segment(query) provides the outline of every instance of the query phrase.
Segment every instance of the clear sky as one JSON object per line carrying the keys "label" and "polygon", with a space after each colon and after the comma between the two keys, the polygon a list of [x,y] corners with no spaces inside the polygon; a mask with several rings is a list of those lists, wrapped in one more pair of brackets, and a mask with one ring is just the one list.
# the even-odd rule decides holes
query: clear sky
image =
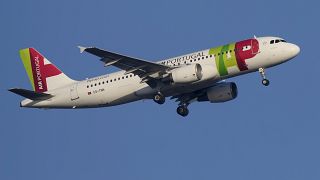
{"label": "clear sky", "polygon": [[[101,179],[124,180],[193,180],[197,179],[206,180],[218,179],[223,180],[299,180],[303,179],[320,180],[320,154],[319,69],[320,65],[318,54],[320,5],[318,1],[277,0],[259,1],[254,0],[226,1],[199,0],[195,1],[175,1],[167,0],[155,1],[145,0],[139,1],[121,0],[105,1],[83,0],[65,1],[59,0],[46,2],[42,0],[16,1],[0,1],[1,90],[0,147],[0,180],[7,180],[76,180]],[[253,73],[228,80],[238,83],[239,97],[233,101],[221,104],[197,103],[190,105],[190,115],[185,119],[176,114],[177,103],[170,101],[161,106],[150,100],[141,101],[121,106],[107,108],[83,110],[51,110],[23,109],[18,106],[22,98],[7,91],[10,87],[20,87],[32,89],[18,54],[19,49],[27,47],[35,47],[69,76],[78,80],[114,71],[115,69],[105,68],[101,62],[94,56],[79,53],[78,45],[95,46],[152,61],[163,59],[253,37],[253,35],[260,36],[272,35],[282,37],[301,46],[301,53],[294,60],[266,71],[271,83],[269,87],[262,86],[259,74]]]}

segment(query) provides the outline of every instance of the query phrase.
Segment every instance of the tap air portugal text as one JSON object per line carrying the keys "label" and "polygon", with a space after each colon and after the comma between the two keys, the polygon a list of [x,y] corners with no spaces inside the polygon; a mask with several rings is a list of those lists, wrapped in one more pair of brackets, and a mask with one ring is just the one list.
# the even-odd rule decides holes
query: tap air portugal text
{"label": "tap air portugal text", "polygon": [[193,102],[197,101],[201,102],[206,101],[213,103],[225,102],[237,98],[237,87],[235,83],[222,81],[228,78],[252,72],[258,71],[262,78],[262,84],[268,86],[270,81],[266,79],[265,73],[265,69],[285,62],[293,58],[299,54],[300,49],[297,45],[287,42],[281,38],[275,37],[255,37],[253,38],[177,57],[172,58],[158,62],[153,62],[118,54],[93,47],[79,47],[81,52],[86,52],[98,56],[105,66],[114,66],[122,70],[117,72],[88,79],[81,81],[76,81],[71,79],[55,66],[46,58],[33,48],[28,48],[20,50],[20,55],[34,91],[19,88],[15,88],[8,90],[12,92],[27,98],[20,103],[21,107],[44,108],[89,108],[113,106],[144,99],[152,99],[159,104],[164,104],[166,96],[179,102],[177,113],[182,116],[187,116],[189,112],[188,105]]}

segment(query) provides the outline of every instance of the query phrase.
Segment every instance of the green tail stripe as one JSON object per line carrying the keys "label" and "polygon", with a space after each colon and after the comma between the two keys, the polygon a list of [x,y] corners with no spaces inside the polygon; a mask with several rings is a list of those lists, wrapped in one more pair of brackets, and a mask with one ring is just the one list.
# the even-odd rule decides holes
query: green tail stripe
{"label": "green tail stripe", "polygon": [[33,89],[34,91],[35,89],[34,84],[34,80],[32,71],[31,62],[29,50],[29,48],[24,49],[20,50],[20,57],[23,63],[28,76]]}

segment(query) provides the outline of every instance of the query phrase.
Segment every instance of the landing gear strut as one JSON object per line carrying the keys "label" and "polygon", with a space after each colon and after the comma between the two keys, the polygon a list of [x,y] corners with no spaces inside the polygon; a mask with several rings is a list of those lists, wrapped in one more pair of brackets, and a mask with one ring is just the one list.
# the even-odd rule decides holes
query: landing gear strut
{"label": "landing gear strut", "polygon": [[177,109],[177,113],[182,116],[184,117],[188,115],[189,113],[189,111],[186,104],[182,105],[180,105]]}
{"label": "landing gear strut", "polygon": [[159,92],[160,93],[155,94],[153,98],[154,101],[159,104],[164,104],[165,100],[165,96],[163,95]]}
{"label": "landing gear strut", "polygon": [[259,72],[262,78],[262,83],[264,86],[268,86],[270,83],[270,82],[266,77],[265,73],[265,69],[263,68],[259,68]]}

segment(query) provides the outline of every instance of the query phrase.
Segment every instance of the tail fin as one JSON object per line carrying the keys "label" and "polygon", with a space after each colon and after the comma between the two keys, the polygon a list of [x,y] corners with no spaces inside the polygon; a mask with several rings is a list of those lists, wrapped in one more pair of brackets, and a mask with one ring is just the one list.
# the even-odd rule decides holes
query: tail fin
{"label": "tail fin", "polygon": [[50,63],[51,62],[33,48],[27,48],[25,49],[20,50],[20,56],[21,58],[29,78],[29,79],[34,91],[39,93],[44,92],[58,88],[74,82],[76,82],[67,76],[54,65]]}

